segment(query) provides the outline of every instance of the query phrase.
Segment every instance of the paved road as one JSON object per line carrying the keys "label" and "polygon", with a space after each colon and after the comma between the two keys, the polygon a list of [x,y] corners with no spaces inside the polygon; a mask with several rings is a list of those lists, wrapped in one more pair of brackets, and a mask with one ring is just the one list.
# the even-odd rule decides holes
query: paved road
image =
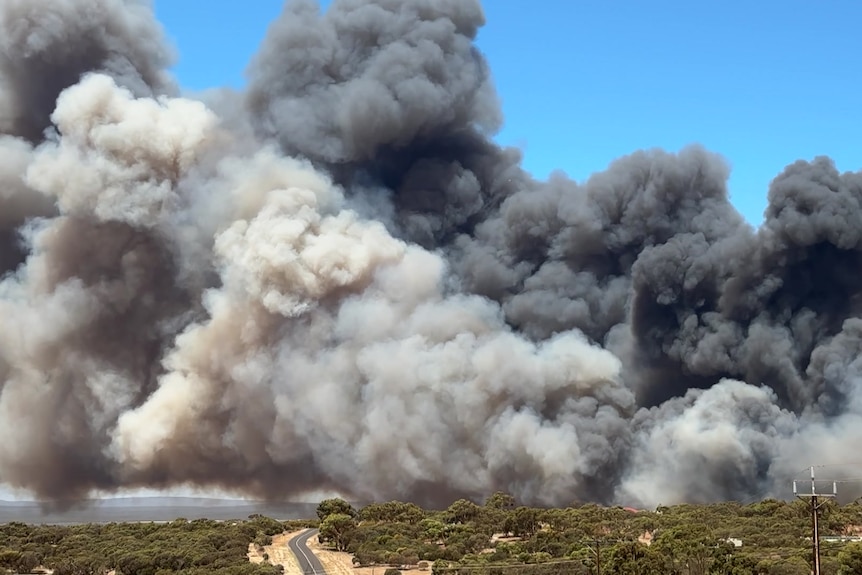
{"label": "paved road", "polygon": [[302,570],[305,575],[324,575],[325,571],[320,561],[307,546],[307,541],[318,534],[318,529],[308,529],[293,538],[288,543],[289,548],[296,556]]}

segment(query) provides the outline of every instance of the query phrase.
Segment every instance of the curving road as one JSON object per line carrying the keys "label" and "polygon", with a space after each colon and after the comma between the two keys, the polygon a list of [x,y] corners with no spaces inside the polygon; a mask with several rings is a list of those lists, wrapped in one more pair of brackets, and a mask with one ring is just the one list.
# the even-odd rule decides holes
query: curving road
{"label": "curving road", "polygon": [[318,529],[308,529],[293,538],[288,542],[288,546],[296,557],[299,563],[304,575],[325,575],[325,570],[319,560],[307,546],[307,541],[318,534]]}

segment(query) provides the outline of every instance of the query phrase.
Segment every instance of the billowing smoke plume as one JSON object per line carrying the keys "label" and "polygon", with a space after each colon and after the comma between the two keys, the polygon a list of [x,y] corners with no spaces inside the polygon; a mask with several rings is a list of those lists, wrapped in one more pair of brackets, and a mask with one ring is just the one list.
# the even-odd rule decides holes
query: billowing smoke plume
{"label": "billowing smoke plume", "polygon": [[[477,0],[335,0],[324,14],[312,0],[290,1],[250,65],[248,90],[207,96],[206,102],[178,96],[165,70],[171,58],[149,6],[130,0],[8,0],[0,6],[0,266],[0,481],[62,503],[96,490],[194,485],[281,499],[322,487],[362,499],[404,498],[435,505],[506,489],[527,503],[560,504],[580,500],[650,504],[782,494],[787,474],[814,461],[854,453],[862,434],[862,275],[862,174],[840,174],[826,157],[792,164],[772,182],[764,226],[752,230],[727,200],[728,168],[721,159],[699,148],[634,153],[580,185],[560,175],[538,182],[522,170],[519,154],[492,142],[501,117],[487,64],[472,42],[485,19]],[[816,439],[831,436],[829,454]]]}

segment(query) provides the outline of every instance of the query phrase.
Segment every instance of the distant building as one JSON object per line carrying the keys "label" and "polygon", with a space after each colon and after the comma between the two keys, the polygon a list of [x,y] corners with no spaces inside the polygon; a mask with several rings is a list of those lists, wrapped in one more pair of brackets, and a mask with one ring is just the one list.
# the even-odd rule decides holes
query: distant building
{"label": "distant building", "polygon": [[858,535],[821,535],[820,537],[821,541],[826,542],[832,543],[853,542],[857,542],[862,541],[862,536]]}

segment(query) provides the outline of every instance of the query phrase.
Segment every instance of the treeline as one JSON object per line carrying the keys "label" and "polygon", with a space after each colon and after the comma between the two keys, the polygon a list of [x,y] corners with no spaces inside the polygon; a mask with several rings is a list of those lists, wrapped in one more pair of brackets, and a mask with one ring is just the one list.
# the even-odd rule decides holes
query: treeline
{"label": "treeline", "polygon": [[269,564],[252,564],[248,558],[249,544],[268,545],[273,535],[297,528],[296,522],[281,522],[261,516],[252,516],[246,520],[225,522],[178,519],[169,523],[119,523],[64,526],[11,523],[0,526],[0,569],[18,573],[29,573],[38,566],[53,570],[55,575],[102,575],[114,570],[117,575],[165,575],[171,573],[191,575],[215,574],[226,575],[279,575],[282,567]]}
{"label": "treeline", "polygon": [[[378,503],[356,508],[341,499],[328,499],[318,506],[316,519],[282,522],[260,516],[230,522],[179,519],[169,523],[121,523],[68,526],[0,524],[0,569],[25,574],[38,565],[53,570],[56,575],[154,575],[215,573],[225,575],[279,575],[281,566],[250,563],[247,553],[250,544],[262,547],[271,543],[272,535],[319,524],[322,540],[336,549],[352,553],[356,564],[398,568],[421,565],[434,575],[590,575],[596,573],[607,575],[809,575],[811,562],[810,517],[806,503],[769,500],[753,504],[682,505],[642,511],[588,504],[559,509],[543,509],[520,506],[509,496],[499,492],[481,504],[460,499],[444,510],[425,510],[413,504],[400,502]],[[862,543],[823,543],[823,575],[862,574]],[[862,532],[862,504],[828,505],[824,508],[821,522],[823,535],[844,535]]]}
{"label": "treeline", "polygon": [[[589,504],[560,509],[540,509],[518,506],[512,497],[498,492],[481,505],[461,499],[442,511],[426,511],[411,503],[395,502],[372,504],[356,510],[342,499],[327,499],[317,508],[322,540],[336,549],[353,553],[355,564],[401,566],[428,564],[435,575],[508,575],[514,573],[534,575],[554,575],[559,573],[586,575],[600,572],[604,575],[806,575],[811,572],[811,517],[805,502],[768,500],[753,504],[680,505],[643,511]],[[824,543],[822,553],[823,575],[862,574],[862,543]],[[855,503],[843,506],[831,505],[823,509],[821,535],[843,535],[862,531],[862,505]]]}

